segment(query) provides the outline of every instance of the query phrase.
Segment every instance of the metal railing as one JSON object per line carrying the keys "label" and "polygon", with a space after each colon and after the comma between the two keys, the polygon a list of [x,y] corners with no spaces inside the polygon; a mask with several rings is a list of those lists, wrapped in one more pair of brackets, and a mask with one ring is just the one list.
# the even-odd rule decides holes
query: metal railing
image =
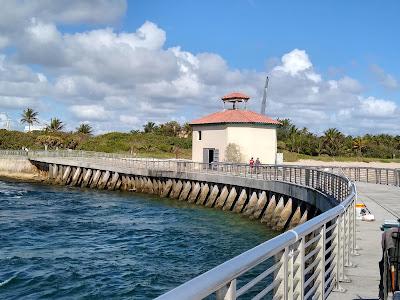
{"label": "metal railing", "polygon": [[31,151],[28,156],[30,159],[51,158],[64,159],[73,158],[75,162],[80,162],[92,163],[94,166],[106,168],[110,166],[116,167],[121,170],[133,170],[142,169],[158,171],[167,171],[183,173],[187,172],[192,173],[204,173],[230,175],[263,180],[281,181],[288,182],[312,188],[318,190],[335,199],[341,201],[347,197],[348,181],[340,175],[312,168],[308,168],[303,166],[277,165],[262,165],[250,167],[246,164],[218,163],[202,163],[183,160],[167,159],[142,159],[119,156],[108,156],[108,154],[95,156],[96,153],[77,152],[73,151],[51,152],[40,151],[38,152]]}
{"label": "metal railing", "polygon": [[[326,195],[335,197],[338,201],[337,206],[297,227],[282,234],[224,263],[157,298],[161,300],[178,299],[202,299],[214,294],[217,299],[235,299],[244,295],[253,299],[263,299],[267,297],[275,299],[326,299],[333,289],[340,290],[339,281],[347,281],[344,270],[345,266],[350,266],[350,254],[355,252],[355,209],[356,193],[355,186],[346,177],[318,170],[298,167],[284,166],[267,166],[267,179],[278,180],[300,184],[323,191]],[[234,172],[236,176],[249,175],[256,179],[265,178],[262,167],[258,172],[254,170],[247,172]],[[218,167],[226,169],[226,165]]]}
{"label": "metal railing", "polygon": [[[217,299],[235,299],[243,295],[257,299],[268,296],[275,299],[326,299],[333,289],[340,290],[339,282],[347,280],[344,270],[350,264],[350,254],[355,251],[355,212],[356,190],[348,177],[354,180],[384,184],[399,185],[400,170],[396,169],[319,167],[308,168],[299,166],[281,166],[263,165],[252,167],[242,164],[213,163],[208,164],[176,160],[151,160],[134,158],[124,155],[120,155],[78,151],[34,152],[30,151],[27,156],[31,159],[62,158],[94,163],[98,166],[112,166],[127,170],[138,169],[148,169],[181,173],[188,172],[199,172],[258,179],[282,181],[301,185],[321,191],[328,197],[336,199],[339,205],[299,226],[280,235],[226,262],[159,297],[159,299],[201,299],[215,293]],[[335,174],[341,169],[345,175]],[[11,151],[6,155],[17,155]]]}
{"label": "metal railing", "polygon": [[341,170],[347,177],[353,181],[363,182],[370,183],[388,185],[400,186],[400,169],[381,168],[365,167],[318,167],[334,171]]}
{"label": "metal railing", "polygon": [[213,295],[218,299],[236,299],[241,296],[256,299],[270,298],[277,299],[326,299],[333,289],[340,290],[340,281],[346,281],[345,266],[350,266],[350,254],[355,251],[355,211],[356,193],[355,186],[347,177],[322,170],[297,166],[283,166],[261,165],[256,167],[240,164],[215,163],[211,164],[172,160],[147,160],[124,157],[94,156],[81,152],[64,151],[60,153],[30,152],[28,158],[41,161],[67,163],[71,160],[89,162],[100,168],[106,169],[111,166],[124,170],[146,169],[176,172],[175,174],[198,172],[236,176],[258,180],[270,180],[281,181],[297,184],[321,191],[327,197],[337,200],[338,205],[301,225],[259,245],[172,290],[161,296],[157,299],[202,299]]}
{"label": "metal railing", "polygon": [[28,156],[28,152],[24,150],[0,150],[0,157],[15,156],[22,157],[26,157]]}
{"label": "metal railing", "polygon": [[[350,265],[350,253],[354,251],[353,247],[355,238],[352,232],[354,225],[354,214],[353,209],[355,194],[355,190],[342,204],[312,219],[301,225],[259,245],[168,292],[158,297],[159,300],[180,299],[203,299],[214,293],[217,299],[236,299],[244,294],[253,299],[263,299],[267,297],[275,299],[326,299],[333,289],[340,291],[339,281],[347,281],[344,272],[344,267]],[[265,268],[261,270],[252,279],[245,281],[240,278],[244,275],[264,263]]]}
{"label": "metal railing", "polygon": [[[73,150],[41,151],[7,150],[0,150],[0,156],[50,157],[66,157],[83,158],[87,159],[91,158],[95,160],[102,159],[128,159],[139,162],[154,161],[159,163],[164,162],[181,162],[190,163],[190,160],[180,159],[160,159],[138,158],[127,153],[109,153],[89,151]],[[378,184],[391,185],[400,186],[400,169],[392,168],[355,167],[314,166],[312,167],[307,167],[307,169],[313,169],[324,170],[328,172],[345,174],[350,180],[354,181]],[[252,171],[249,166],[245,164],[214,163],[212,164],[203,164],[202,168],[211,170],[213,169],[217,169],[221,171],[229,170],[251,175],[258,173]],[[301,184],[300,179],[302,175],[301,174],[297,177],[300,184]],[[258,168],[269,166],[267,165],[262,165]],[[296,166],[293,167],[304,168],[304,166]]]}

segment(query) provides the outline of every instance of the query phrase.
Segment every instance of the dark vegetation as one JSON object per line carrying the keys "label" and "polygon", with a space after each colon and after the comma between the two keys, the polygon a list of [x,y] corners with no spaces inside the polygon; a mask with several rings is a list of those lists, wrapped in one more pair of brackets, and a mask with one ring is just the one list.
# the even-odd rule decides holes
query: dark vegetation
{"label": "dark vegetation", "polygon": [[278,130],[278,150],[294,153],[297,158],[328,157],[339,157],[339,160],[349,160],[342,158],[347,157],[353,160],[358,160],[369,161],[365,158],[372,158],[387,159],[400,158],[400,135],[393,136],[386,134],[372,135],[368,134],[361,136],[357,136],[345,135],[335,128],[327,129],[322,136],[318,136],[310,131],[306,128],[299,129],[288,119],[279,120],[283,124]]}
{"label": "dark vegetation", "polygon": [[148,156],[164,158],[168,157],[191,158],[191,127],[187,124],[181,125],[177,122],[173,121],[158,125],[152,122],[150,122],[143,126],[143,130],[134,130],[129,133],[113,132],[95,136],[92,135],[92,127],[88,124],[82,124],[73,132],[63,132],[64,123],[54,117],[44,131],[33,131],[25,133],[18,131],[8,131],[4,129],[0,129],[0,149],[9,149],[18,150],[25,148],[36,150],[40,150],[46,147],[50,150],[59,149],[70,149],[92,151],[122,153],[128,153],[138,156]]}
{"label": "dark vegetation", "polygon": [[[128,153],[139,156],[191,158],[191,138],[192,132],[190,127],[187,123],[182,125],[175,121],[157,125],[153,122],[149,122],[143,126],[143,130],[133,130],[129,133],[113,132],[96,136],[92,135],[93,128],[88,124],[80,124],[74,132],[64,132],[65,123],[54,117],[44,131],[34,131],[25,133],[17,131],[0,130],[0,149],[20,149],[24,148],[33,149],[70,149],[105,152]],[[284,152],[285,160],[292,161],[304,158],[326,160],[345,160],[372,161],[377,159],[381,161],[388,161],[400,158],[400,135],[393,136],[385,134],[356,136],[345,135],[335,128],[331,128],[325,131],[323,135],[319,136],[311,132],[306,128],[299,129],[288,119],[281,120],[282,125],[278,130],[278,150]],[[32,125],[37,122],[38,113],[27,107],[21,116],[21,123]]]}

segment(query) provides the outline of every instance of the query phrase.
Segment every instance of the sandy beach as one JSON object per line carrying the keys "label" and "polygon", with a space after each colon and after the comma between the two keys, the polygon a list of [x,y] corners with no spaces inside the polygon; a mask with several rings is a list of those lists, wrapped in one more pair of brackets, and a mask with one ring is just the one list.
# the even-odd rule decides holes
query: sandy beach
{"label": "sandy beach", "polygon": [[298,160],[300,161],[292,162],[284,162],[285,165],[292,165],[313,166],[325,166],[346,167],[361,167],[382,168],[387,168],[396,169],[396,168],[400,169],[400,163],[395,163],[373,162],[347,162],[333,161],[329,162],[314,160]]}

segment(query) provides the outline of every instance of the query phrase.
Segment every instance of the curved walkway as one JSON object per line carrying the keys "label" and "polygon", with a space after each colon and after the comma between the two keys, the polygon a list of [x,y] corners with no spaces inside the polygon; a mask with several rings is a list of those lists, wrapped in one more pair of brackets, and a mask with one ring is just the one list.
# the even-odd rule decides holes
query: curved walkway
{"label": "curved walkway", "polygon": [[357,183],[358,193],[358,203],[363,202],[375,217],[375,222],[368,222],[357,220],[357,243],[359,256],[352,257],[352,261],[356,267],[349,267],[346,271],[347,276],[351,279],[351,283],[341,283],[341,286],[347,290],[345,293],[332,293],[329,297],[330,300],[359,299],[378,299],[379,271],[378,263],[382,257],[381,244],[381,234],[380,227],[384,220],[389,220],[397,219],[400,215],[400,187],[361,183]]}

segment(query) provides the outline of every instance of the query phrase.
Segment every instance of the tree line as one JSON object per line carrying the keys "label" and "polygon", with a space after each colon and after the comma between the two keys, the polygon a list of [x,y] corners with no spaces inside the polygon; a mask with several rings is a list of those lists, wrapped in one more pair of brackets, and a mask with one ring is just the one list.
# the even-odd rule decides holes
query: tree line
{"label": "tree line", "polygon": [[[388,159],[393,158],[400,158],[400,135],[379,134],[375,135],[368,134],[356,136],[346,135],[335,128],[329,128],[322,135],[318,135],[310,131],[305,127],[299,128],[289,119],[280,119],[282,125],[277,129],[278,151],[287,151],[312,156],[320,156],[322,155],[331,156],[363,157],[382,158]],[[172,121],[156,125],[156,122],[148,122],[142,126],[142,130],[133,130],[129,133],[135,137],[130,144],[130,151],[152,151],[151,144],[158,139],[146,139],[146,135],[152,135],[159,136],[158,140],[169,137],[174,138],[166,143],[160,141],[159,149],[164,152],[170,151],[175,152],[182,148],[187,149],[191,147],[191,143],[192,127],[187,123],[181,124],[176,121]],[[58,118],[52,118],[41,134],[36,137],[36,142],[41,145],[53,148],[62,147],[75,149],[92,135],[93,129],[88,123],[81,123],[74,132],[64,133],[65,123]],[[28,108],[23,111],[21,118],[21,123],[28,124],[30,132],[32,125],[39,123],[38,118],[38,112]],[[126,137],[131,140],[131,135]]]}
{"label": "tree line", "polygon": [[27,133],[16,131],[11,131],[4,129],[0,129],[0,149],[44,149],[71,149],[106,152],[129,152],[134,155],[160,157],[166,158],[171,157],[179,157],[190,158],[191,152],[191,127],[187,124],[180,124],[176,121],[172,121],[161,124],[157,124],[153,122],[149,122],[143,125],[141,130],[133,130],[128,133],[118,132],[113,132],[97,135],[93,135],[93,129],[89,124],[83,123],[78,126],[74,131],[66,131],[66,124],[60,119],[56,117],[52,118],[46,126],[39,130],[32,130],[33,125],[39,124],[39,113],[31,108],[27,108],[22,112],[20,122],[27,125]]}
{"label": "tree line", "polygon": [[368,134],[356,136],[346,135],[335,128],[330,128],[325,131],[323,135],[319,136],[309,131],[306,127],[302,128],[298,128],[290,119],[280,119],[282,125],[277,129],[278,149],[313,156],[325,155],[332,156],[343,156],[385,158],[400,158],[400,135],[395,136],[387,134],[382,134],[374,135]]}
{"label": "tree line", "polygon": [[[31,131],[31,127],[35,124],[39,124],[39,120],[38,117],[39,113],[31,108],[26,108],[22,113],[20,122],[23,124],[28,124],[28,129],[29,133]],[[58,132],[62,131],[65,127],[65,126],[64,122],[60,120],[61,119],[54,117],[56,118],[51,118],[50,123],[45,127],[45,131],[48,132]],[[87,134],[92,134],[93,130],[93,129],[89,124],[85,123],[81,123],[76,129],[76,133]]]}

